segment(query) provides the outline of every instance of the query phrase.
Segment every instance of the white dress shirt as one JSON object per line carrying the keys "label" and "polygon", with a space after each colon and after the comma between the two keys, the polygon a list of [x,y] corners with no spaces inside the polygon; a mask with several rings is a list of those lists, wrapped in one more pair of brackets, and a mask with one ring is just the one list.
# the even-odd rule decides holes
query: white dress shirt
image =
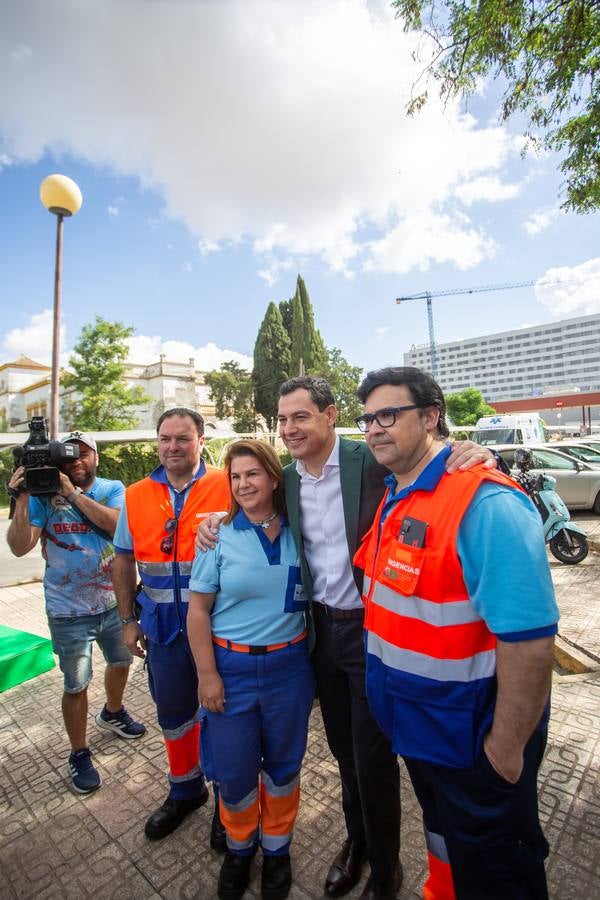
{"label": "white dress shirt", "polygon": [[346,534],[340,478],[339,449],[340,441],[337,435],[335,443],[319,477],[310,474],[301,459],[295,462],[300,479],[300,529],[302,534],[306,559],[313,579],[313,600],[340,609],[362,608],[362,603],[353,574]]}

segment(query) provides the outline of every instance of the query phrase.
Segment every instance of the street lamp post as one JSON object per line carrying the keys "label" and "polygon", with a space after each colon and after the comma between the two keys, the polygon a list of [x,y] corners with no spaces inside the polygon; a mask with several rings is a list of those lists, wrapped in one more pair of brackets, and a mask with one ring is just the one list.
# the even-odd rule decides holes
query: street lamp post
{"label": "street lamp post", "polygon": [[60,349],[61,293],[63,219],[77,213],[82,204],[82,195],[78,185],[71,179],[61,174],[54,174],[46,177],[40,185],[40,197],[45,207],[57,217],[53,315],[52,360],[50,403],[50,438],[57,439],[59,430],[59,371]]}

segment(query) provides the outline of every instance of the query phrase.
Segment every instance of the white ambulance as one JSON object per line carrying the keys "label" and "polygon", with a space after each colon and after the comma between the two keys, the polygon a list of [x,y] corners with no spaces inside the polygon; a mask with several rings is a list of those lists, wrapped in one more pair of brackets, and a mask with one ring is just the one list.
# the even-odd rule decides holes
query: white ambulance
{"label": "white ambulance", "polygon": [[527,444],[544,442],[546,438],[543,422],[538,413],[521,413],[513,415],[503,414],[479,418],[474,431],[470,436],[472,440],[484,446],[502,444]]}

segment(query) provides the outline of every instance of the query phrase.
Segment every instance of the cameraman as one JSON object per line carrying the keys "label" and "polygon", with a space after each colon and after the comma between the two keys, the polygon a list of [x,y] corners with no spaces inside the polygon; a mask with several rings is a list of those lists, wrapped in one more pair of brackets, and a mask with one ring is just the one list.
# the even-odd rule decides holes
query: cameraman
{"label": "cameraman", "polygon": [[78,444],[80,457],[61,461],[60,486],[57,494],[32,496],[24,490],[26,468],[18,466],[7,485],[15,500],[14,514],[7,533],[8,546],[16,557],[23,556],[33,548],[41,537],[43,555],[46,561],[44,587],[47,616],[54,649],[64,676],[62,712],[71,747],[68,768],[74,791],[83,795],[100,788],[101,780],[85,738],[88,708],[87,687],[92,677],[92,645],[96,640],[107,662],[105,673],[106,705],[95,717],[98,725],[128,739],[142,737],[146,726],[133,720],[121,703],[132,658],[122,639],[122,629],[112,585],[111,569],[115,552],[112,539],[125,494],[122,482],[96,477],[98,454],[95,440],[83,432],[73,432],[61,442]]}

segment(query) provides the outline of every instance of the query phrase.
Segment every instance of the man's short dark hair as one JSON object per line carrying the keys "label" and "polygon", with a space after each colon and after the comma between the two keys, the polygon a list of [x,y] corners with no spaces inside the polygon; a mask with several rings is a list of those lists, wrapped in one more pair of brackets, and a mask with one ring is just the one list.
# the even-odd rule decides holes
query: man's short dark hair
{"label": "man's short dark hair", "polygon": [[436,407],[440,413],[437,428],[440,437],[444,438],[449,436],[449,430],[445,419],[446,413],[446,404],[442,389],[430,374],[415,367],[388,367],[368,372],[358,388],[358,396],[363,405],[372,391],[379,386],[387,385],[404,386],[409,389],[413,402],[422,410],[428,407]]}
{"label": "man's short dark hair", "polygon": [[335,405],[335,401],[331,387],[327,381],[323,378],[315,376],[305,375],[307,376],[297,376],[286,381],[279,387],[279,396],[281,397],[289,394],[299,389],[308,391],[312,400],[321,412],[331,405]]}
{"label": "man's short dark hair", "polygon": [[157,422],[156,429],[158,433],[163,422],[167,419],[175,416],[182,417],[189,417],[193,420],[198,434],[201,438],[204,434],[204,418],[197,412],[188,408],[173,408],[163,412]]}

